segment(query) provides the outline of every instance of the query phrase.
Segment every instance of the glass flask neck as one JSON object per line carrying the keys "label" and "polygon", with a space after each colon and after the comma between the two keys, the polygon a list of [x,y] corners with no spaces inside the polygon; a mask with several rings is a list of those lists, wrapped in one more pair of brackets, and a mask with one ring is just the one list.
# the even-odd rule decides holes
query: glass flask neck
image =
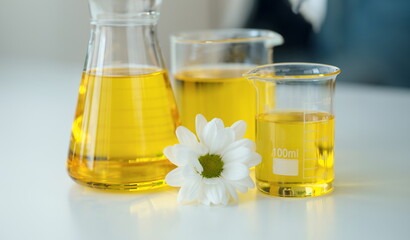
{"label": "glass flask neck", "polygon": [[121,26],[144,25],[155,25],[158,21],[160,12],[159,10],[162,0],[88,0],[89,4],[90,11],[91,17],[91,24],[105,25],[109,25],[113,26],[117,25]]}
{"label": "glass flask neck", "polygon": [[159,17],[159,9],[161,0],[89,0],[91,16],[91,34],[84,69],[85,72],[92,70],[97,73],[104,70],[105,75],[108,69],[115,69],[116,72],[127,75],[134,75],[136,70],[141,75],[141,69],[147,69],[148,73],[154,71],[162,70],[165,68],[161,52],[157,38],[156,24]]}

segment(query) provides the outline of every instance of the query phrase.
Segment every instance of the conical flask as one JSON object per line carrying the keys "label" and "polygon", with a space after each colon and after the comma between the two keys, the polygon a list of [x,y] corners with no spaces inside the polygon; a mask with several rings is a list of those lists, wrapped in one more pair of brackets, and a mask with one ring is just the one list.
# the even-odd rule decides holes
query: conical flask
{"label": "conical flask", "polygon": [[151,189],[164,185],[164,177],[174,167],[163,155],[163,148],[176,143],[175,130],[179,123],[176,105],[157,39],[156,26],[159,16],[160,0],[89,0],[91,19],[91,35],[80,88],[77,107],[73,124],[67,164],[69,174],[76,182],[95,188],[130,191]]}

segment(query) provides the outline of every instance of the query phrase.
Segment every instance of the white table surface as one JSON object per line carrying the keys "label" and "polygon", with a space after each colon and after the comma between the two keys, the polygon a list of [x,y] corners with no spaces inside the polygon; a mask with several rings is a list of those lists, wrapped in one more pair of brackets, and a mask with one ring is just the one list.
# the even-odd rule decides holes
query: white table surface
{"label": "white table surface", "polygon": [[74,113],[81,71],[81,67],[28,61],[24,65],[2,61],[0,65],[0,137],[0,239],[78,240],[177,239],[342,239],[410,239],[410,90],[367,86],[338,84],[336,96],[336,172],[335,191],[327,196],[304,199],[285,199],[266,196],[254,189],[240,195],[239,204],[222,207],[210,207],[198,205],[180,205],[176,203],[177,190],[172,188],[150,193],[116,194],[92,190],[75,184],[67,175],[65,165],[71,125]]}

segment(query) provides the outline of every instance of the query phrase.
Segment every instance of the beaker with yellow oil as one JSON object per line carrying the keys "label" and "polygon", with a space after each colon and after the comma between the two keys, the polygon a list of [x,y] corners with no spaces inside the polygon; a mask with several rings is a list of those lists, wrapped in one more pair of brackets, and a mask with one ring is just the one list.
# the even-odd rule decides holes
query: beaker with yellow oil
{"label": "beaker with yellow oil", "polygon": [[257,187],[260,191],[274,196],[287,197],[306,197],[323,195],[333,190],[334,172],[334,127],[333,102],[336,76],[340,73],[339,68],[328,65],[308,63],[280,63],[257,67],[248,72],[243,76],[252,80],[257,92],[256,129],[256,141],[257,151],[262,157],[262,162],[255,169]]}
{"label": "beaker with yellow oil", "polygon": [[273,47],[283,43],[283,38],[277,33],[267,30],[245,29],[221,29],[186,32],[176,34],[171,37],[171,48],[172,72],[177,103],[181,118],[182,124],[195,132],[195,116],[200,113],[209,119],[216,118],[221,118],[228,126],[239,120],[244,120],[248,126],[245,137],[254,140],[255,128],[254,118],[256,105],[255,92],[250,82],[241,76],[242,74],[259,65],[271,63],[273,56]]}
{"label": "beaker with yellow oil", "polygon": [[160,0],[129,0],[125,1],[109,0],[89,0],[91,16],[91,36],[79,93],[77,108],[73,124],[67,164],[69,175],[78,183],[95,188],[128,191],[145,190],[163,186],[165,175],[175,167],[162,154],[164,147],[177,143],[174,133],[179,121],[176,105],[167,72],[165,68],[156,36],[156,26],[159,16]]}

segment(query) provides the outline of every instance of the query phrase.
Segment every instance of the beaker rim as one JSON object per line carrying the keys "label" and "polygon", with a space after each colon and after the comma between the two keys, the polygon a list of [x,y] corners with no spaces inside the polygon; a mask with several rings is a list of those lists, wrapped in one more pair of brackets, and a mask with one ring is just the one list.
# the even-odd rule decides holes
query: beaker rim
{"label": "beaker rim", "polygon": [[284,42],[283,38],[280,34],[270,30],[263,29],[233,28],[227,29],[206,29],[202,30],[186,31],[175,33],[171,35],[171,41],[176,43],[197,44],[220,44],[233,43],[244,42],[269,41],[272,45],[272,47],[280,45]]}
{"label": "beaker rim", "polygon": [[335,79],[337,75],[341,72],[340,68],[332,65],[318,63],[300,62],[285,62],[283,63],[277,63],[262,65],[254,68],[243,74],[242,76],[248,79],[258,80],[265,81],[275,81],[279,80],[284,81],[290,80],[295,81],[319,81],[324,80]]}

